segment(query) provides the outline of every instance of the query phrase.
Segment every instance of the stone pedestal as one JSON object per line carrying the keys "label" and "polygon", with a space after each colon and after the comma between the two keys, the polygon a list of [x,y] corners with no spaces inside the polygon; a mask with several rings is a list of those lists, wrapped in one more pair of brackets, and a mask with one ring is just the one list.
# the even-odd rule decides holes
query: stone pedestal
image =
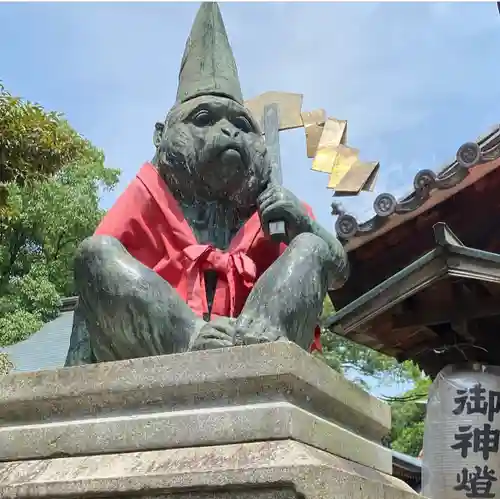
{"label": "stone pedestal", "polygon": [[293,497],[363,499],[373,498],[400,499],[417,497],[406,484],[390,476],[392,465],[391,452],[377,443],[390,429],[390,408],[346,380],[292,343],[278,343],[157,357],[32,373],[11,374],[0,379],[0,498],[73,498],[95,497],[174,498],[238,498],[287,499]]}

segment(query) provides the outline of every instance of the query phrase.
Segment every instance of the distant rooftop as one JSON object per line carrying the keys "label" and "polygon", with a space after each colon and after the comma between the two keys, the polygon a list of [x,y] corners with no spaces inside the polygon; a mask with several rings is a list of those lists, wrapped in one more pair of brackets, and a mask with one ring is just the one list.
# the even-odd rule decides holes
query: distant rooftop
{"label": "distant rooftop", "polygon": [[392,450],[393,460],[393,464],[396,464],[400,467],[412,473],[418,474],[421,473],[422,465],[422,460],[418,458]]}
{"label": "distant rooftop", "polygon": [[63,367],[66,359],[73,322],[73,311],[76,305],[77,301],[76,297],[62,299],[61,314],[55,319],[47,323],[38,331],[25,340],[7,347],[0,348],[0,352],[6,353],[13,364],[15,371],[35,371],[55,369]]}

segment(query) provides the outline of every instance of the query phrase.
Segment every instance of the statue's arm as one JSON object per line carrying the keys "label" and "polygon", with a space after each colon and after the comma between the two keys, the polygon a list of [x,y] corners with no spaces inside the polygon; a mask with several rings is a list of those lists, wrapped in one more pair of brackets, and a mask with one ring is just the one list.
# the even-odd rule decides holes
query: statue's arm
{"label": "statue's arm", "polygon": [[330,273],[330,279],[329,286],[333,289],[337,289],[343,286],[349,277],[350,269],[347,254],[343,246],[337,238],[323,227],[310,216],[310,232],[317,236],[327,243],[330,249],[332,260],[332,269]]}
{"label": "statue's arm", "polygon": [[302,201],[303,215],[305,219],[305,223],[300,223],[295,226],[301,227],[298,232],[308,232],[313,234],[320,238],[327,243],[330,249],[331,259],[330,257],[331,267],[329,274],[329,287],[332,289],[337,289],[343,286],[349,277],[350,269],[346,251],[343,246],[337,238],[323,227],[317,222],[311,207]]}
{"label": "statue's arm", "polygon": [[288,233],[290,240],[303,233],[312,233],[327,243],[330,250],[330,257],[328,261],[329,269],[329,288],[334,289],[344,286],[349,274],[349,265],[345,249],[336,237],[316,222],[312,209],[305,203],[301,202],[292,192],[280,185],[270,184],[258,198],[258,204],[261,220],[264,226],[273,220],[284,220],[287,224]]}

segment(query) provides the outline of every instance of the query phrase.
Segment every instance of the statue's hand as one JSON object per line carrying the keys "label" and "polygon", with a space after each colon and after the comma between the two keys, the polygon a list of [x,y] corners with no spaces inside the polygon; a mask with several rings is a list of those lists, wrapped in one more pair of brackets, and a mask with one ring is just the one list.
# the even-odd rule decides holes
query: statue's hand
{"label": "statue's hand", "polygon": [[311,229],[311,220],[304,206],[294,194],[282,186],[274,184],[270,184],[264,192],[259,197],[257,201],[260,216],[264,231],[267,232],[268,222],[280,221],[284,221],[287,227],[287,231],[291,239],[304,232],[309,232]]}
{"label": "statue's hand", "polygon": [[189,349],[191,351],[230,347],[234,345],[235,327],[234,326],[236,319],[227,317],[218,317],[213,320],[203,325]]}

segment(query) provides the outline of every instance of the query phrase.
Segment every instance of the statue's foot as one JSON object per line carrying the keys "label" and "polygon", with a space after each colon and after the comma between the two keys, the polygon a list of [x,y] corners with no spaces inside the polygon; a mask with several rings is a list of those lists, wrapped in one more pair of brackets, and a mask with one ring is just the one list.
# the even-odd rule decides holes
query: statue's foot
{"label": "statue's foot", "polygon": [[189,350],[191,351],[206,350],[220,348],[231,347],[234,345],[235,329],[235,323],[236,319],[227,317],[219,317],[203,325],[192,341]]}
{"label": "statue's foot", "polygon": [[289,341],[284,331],[279,327],[277,327],[269,317],[262,316],[245,313],[242,313],[239,317],[236,325],[235,344],[242,345],[248,345],[280,341]]}

